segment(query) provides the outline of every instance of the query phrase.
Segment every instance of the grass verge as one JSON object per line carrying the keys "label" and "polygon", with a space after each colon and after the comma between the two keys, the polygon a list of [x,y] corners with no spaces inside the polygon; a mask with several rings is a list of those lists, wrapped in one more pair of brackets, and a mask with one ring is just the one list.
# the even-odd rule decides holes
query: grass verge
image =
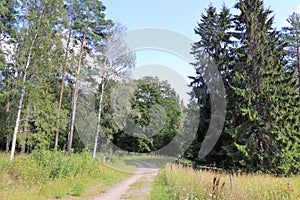
{"label": "grass verge", "polygon": [[300,199],[300,176],[284,177],[276,177],[271,175],[261,174],[249,174],[241,175],[239,174],[232,176],[222,172],[216,172],[205,170],[198,170],[196,171],[191,168],[181,168],[174,164],[168,166],[160,171],[154,182],[152,191],[151,192],[151,199],[156,200],[163,200],[167,199],[174,200],[179,200],[183,199],[190,200],[211,199],[234,200],[255,200],[259,199],[270,200],[277,200],[289,199],[293,200]]}
{"label": "grass verge", "polygon": [[36,151],[29,155],[16,156],[13,161],[10,161],[8,155],[0,154],[0,199],[6,200],[23,199],[21,200],[48,199],[63,198],[74,199],[78,198],[83,199],[98,195],[106,190],[111,185],[122,180],[130,175],[129,173],[125,173],[120,171],[114,170],[101,164],[97,161],[92,159],[91,155],[87,152],[67,156],[66,152],[40,151]]}

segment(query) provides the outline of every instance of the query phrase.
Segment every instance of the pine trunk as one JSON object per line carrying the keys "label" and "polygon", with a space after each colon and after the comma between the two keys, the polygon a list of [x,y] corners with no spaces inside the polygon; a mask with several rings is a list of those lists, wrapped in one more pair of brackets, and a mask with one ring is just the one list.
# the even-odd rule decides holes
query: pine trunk
{"label": "pine trunk", "polygon": [[97,147],[99,134],[101,125],[101,116],[102,108],[103,96],[105,85],[104,80],[102,80],[101,89],[101,93],[99,101],[98,118],[97,122],[97,126],[95,138],[94,149],[93,154],[93,158],[96,158]]}
{"label": "pine trunk", "polygon": [[69,30],[69,34],[68,37],[66,50],[65,55],[64,65],[62,71],[62,78],[60,92],[58,108],[58,113],[56,127],[55,142],[54,149],[56,150],[58,146],[59,135],[60,123],[60,115],[62,104],[64,88],[65,73],[66,69],[69,48],[71,35],[71,30]]}
{"label": "pine trunk", "polygon": [[74,130],[75,122],[75,117],[77,104],[79,85],[79,77],[81,66],[82,59],[84,51],[86,36],[86,31],[84,31],[80,53],[77,70],[77,76],[74,90],[73,94],[72,109],[71,114],[70,127],[68,135],[68,144],[67,148],[68,152],[68,155],[72,155],[71,154],[72,143]]}

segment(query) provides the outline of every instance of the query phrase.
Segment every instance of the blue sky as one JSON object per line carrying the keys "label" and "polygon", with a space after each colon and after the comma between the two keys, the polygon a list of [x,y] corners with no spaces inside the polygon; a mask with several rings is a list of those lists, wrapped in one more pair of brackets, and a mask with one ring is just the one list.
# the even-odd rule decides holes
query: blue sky
{"label": "blue sky", "polygon": [[[149,1],[143,0],[103,0],[103,3],[106,5],[107,9],[106,13],[107,17],[120,22],[128,28],[129,30],[138,28],[149,27],[164,28],[174,30],[190,37],[194,38],[194,34],[193,29],[200,18],[201,14],[210,3],[218,8],[219,8],[223,5],[225,1],[213,0],[188,0],[184,1],[174,0],[153,0]],[[275,22],[277,27],[281,27],[285,22],[287,17],[300,5],[300,1],[296,0],[287,0],[283,1],[279,0],[265,0],[265,6],[271,8],[275,14]],[[236,1],[234,0],[227,0],[225,3],[226,7],[232,8]]]}
{"label": "blue sky", "polygon": [[[128,31],[144,28],[155,28],[172,30],[194,41],[199,39],[194,33],[194,29],[197,23],[200,19],[201,15],[210,4],[218,8],[221,8],[225,1],[201,0],[188,0],[184,1],[174,0],[152,0],[148,1],[144,0],[103,0],[104,5],[107,7],[106,14],[107,18],[124,25]],[[136,70],[140,67],[150,67],[155,65],[172,69],[179,74],[187,81],[184,83],[177,81],[180,85],[189,83],[187,76],[194,74],[194,69],[190,66],[188,62],[169,52],[163,51],[156,49],[144,49],[142,50],[136,51],[137,61]],[[282,26],[286,26],[286,20],[289,15],[296,10],[300,13],[300,0],[287,0],[283,1],[279,0],[265,0],[264,5],[274,11],[275,17],[275,27],[280,29]],[[182,87],[172,85],[182,98],[186,100],[187,96],[183,97],[187,90],[183,91]],[[237,0],[227,0],[224,4],[233,11],[236,9],[232,8]],[[159,77],[161,74],[157,67],[153,69],[153,73]],[[180,79],[176,77],[171,77],[169,82],[175,82]],[[148,74],[152,70],[143,70]]]}

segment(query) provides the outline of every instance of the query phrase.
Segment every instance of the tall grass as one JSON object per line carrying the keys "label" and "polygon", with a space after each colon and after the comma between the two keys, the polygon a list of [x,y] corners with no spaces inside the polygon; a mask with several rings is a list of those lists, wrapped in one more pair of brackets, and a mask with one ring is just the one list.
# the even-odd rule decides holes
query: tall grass
{"label": "tall grass", "polygon": [[36,151],[29,155],[16,156],[14,160],[10,162],[8,155],[0,154],[0,199],[41,199],[42,197],[51,198],[61,198],[67,195],[72,195],[77,196],[83,194],[86,187],[88,185],[101,183],[101,186],[110,185],[129,175],[112,169],[111,169],[102,165],[97,161],[92,159],[90,153],[86,152],[78,153],[68,157],[64,151]]}
{"label": "tall grass", "polygon": [[287,199],[296,200],[300,199],[300,176],[295,176],[286,178],[263,174],[246,174],[244,175],[236,174],[232,176],[222,172],[216,172],[204,170],[198,170],[196,171],[191,168],[181,168],[173,164],[160,171],[154,183],[153,189],[151,193],[151,199],[156,200],[172,199],[177,200],[198,200],[202,199],[243,200],[277,200],[275,199],[282,200]]}

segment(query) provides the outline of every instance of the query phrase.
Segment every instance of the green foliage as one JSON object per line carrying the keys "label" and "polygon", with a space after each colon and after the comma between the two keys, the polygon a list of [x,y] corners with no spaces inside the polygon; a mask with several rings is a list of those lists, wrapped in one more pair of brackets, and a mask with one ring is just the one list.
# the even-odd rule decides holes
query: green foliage
{"label": "green foliage", "polygon": [[0,19],[1,17],[0,25],[0,32],[6,36],[14,35],[15,31],[16,31],[14,26],[17,20],[18,16],[15,15],[17,11],[16,11],[20,2],[13,0],[8,0],[6,1],[1,1],[0,4]]}
{"label": "green foliage", "polygon": [[[114,140],[117,145],[130,151],[139,152],[146,152],[158,150],[168,144],[179,131],[181,120],[181,109],[178,97],[175,92],[167,82],[168,81],[161,81],[157,78],[149,77],[145,77],[135,81],[136,86],[131,97],[118,100],[120,105],[126,105],[124,102],[119,101],[129,101],[131,107],[119,109],[123,112],[118,116],[122,121],[127,116],[126,126],[124,130],[114,134]],[[130,131],[131,136],[125,133],[126,131]],[[161,152],[162,154],[169,152]]]}
{"label": "green foliage", "polygon": [[[232,20],[232,16],[227,7],[223,6],[219,14],[214,6],[209,6],[206,11],[202,16],[200,21],[195,29],[195,34],[200,35],[200,40],[192,45],[192,53],[194,56],[196,62],[191,64],[195,69],[197,75],[193,77],[189,77],[191,80],[191,84],[193,91],[191,94],[191,101],[186,110],[187,113],[195,113],[193,116],[199,115],[199,122],[198,129],[192,131],[197,133],[197,137],[193,142],[191,146],[186,153],[185,157],[199,162],[212,163],[219,163],[227,159],[221,152],[221,142],[218,142],[212,152],[203,159],[199,160],[198,157],[198,153],[205,138],[211,119],[211,107],[216,105],[211,105],[211,92],[208,90],[215,90],[216,93],[219,88],[208,88],[208,85],[214,85],[215,77],[218,77],[220,73],[226,90],[227,111],[226,115],[227,119],[231,117],[229,112],[234,108],[234,104],[228,97],[234,98],[234,93],[231,88],[232,82],[232,75],[235,73],[232,69],[231,63],[232,61],[232,56],[230,50],[232,44],[231,37],[229,30],[233,28]],[[227,139],[228,136],[221,134],[219,141],[223,141]],[[215,70],[211,70],[212,67],[216,67],[219,74],[216,74]],[[185,123],[196,123],[197,119],[192,119],[192,121]],[[224,159],[220,159],[221,155]],[[188,114],[189,117],[192,114]]]}
{"label": "green foliage", "polygon": [[286,50],[288,51],[288,56],[287,54],[286,58],[288,62],[287,68],[293,72],[297,71],[298,77],[299,78],[300,78],[300,74],[299,76],[300,70],[300,14],[296,13],[292,13],[287,20],[290,26],[288,27],[283,27],[282,30],[284,40],[287,44]]}
{"label": "green foliage", "polygon": [[[69,124],[70,99],[75,74],[74,73],[75,57],[78,61],[78,47],[77,43],[82,40],[83,34],[86,33],[86,49],[95,49],[101,42],[105,35],[105,30],[113,23],[109,20],[106,20],[104,13],[105,7],[101,1],[46,1],[43,0],[39,1],[0,1],[0,15],[1,19],[0,26],[1,35],[5,37],[5,41],[1,39],[0,60],[1,58],[0,71],[0,89],[1,117],[1,130],[0,134],[1,142],[1,149],[5,149],[7,140],[9,144],[15,123],[17,110],[22,109],[21,117],[18,132],[20,133],[17,139],[17,150],[21,149],[29,152],[35,148],[50,149],[53,145],[53,141],[58,113],[60,121],[59,128],[61,132],[59,140],[60,148],[64,148],[66,145],[65,132]],[[65,85],[64,95],[62,109],[58,110],[59,91],[61,79],[61,67],[66,64]],[[66,30],[71,29],[71,44],[69,49],[66,49]],[[20,98],[20,91],[24,88],[25,93],[21,108],[18,107],[17,103]],[[75,149],[80,149],[82,146],[75,135]],[[2,48],[4,43],[9,47]],[[69,58],[64,58],[67,52]],[[32,54],[30,58],[28,54]]]}
{"label": "green foliage", "polygon": [[[234,70],[239,71],[240,76],[235,80],[245,80],[243,85],[233,83],[233,89],[237,95],[237,112],[240,113],[243,120],[237,124],[228,132],[233,138],[236,149],[241,153],[234,156],[235,161],[249,170],[257,170],[276,173],[298,173],[291,167],[288,171],[281,171],[282,159],[287,152],[282,150],[287,148],[290,145],[285,141],[294,140],[299,140],[299,124],[295,123],[300,120],[298,115],[288,108],[299,109],[298,93],[295,90],[295,80],[292,74],[285,70],[284,55],[285,57],[284,45],[278,32],[272,29],[273,17],[270,17],[271,11],[263,8],[263,2],[258,0],[253,2],[245,1],[241,1],[236,4],[236,8],[241,10],[241,14],[236,19],[236,29],[237,33],[236,38],[241,40],[240,47],[236,48],[239,56],[235,64]],[[294,157],[295,161],[289,160],[291,165],[300,158]],[[243,94],[239,93],[241,89],[247,92]],[[257,6],[252,6],[250,10],[248,8],[253,4]],[[240,66],[245,63],[245,67]]]}
{"label": "green foliage", "polygon": [[[232,16],[226,6],[217,14],[215,7],[210,6],[206,11],[194,32],[201,37],[199,42],[193,44],[193,53],[197,62],[193,64],[198,75],[197,77],[191,77],[195,95],[191,97],[197,99],[203,118],[198,129],[198,139],[194,144],[194,149],[199,148],[204,134],[208,127],[207,121],[210,120],[210,109],[209,92],[206,87],[209,82],[215,80],[211,78],[206,78],[210,65],[202,59],[206,56],[201,53],[201,47],[208,53],[222,76],[226,92],[227,109],[225,125],[222,135],[214,149],[202,162],[209,164],[214,163],[220,166],[241,168],[248,171],[262,171],[270,173],[288,174],[299,172],[299,152],[295,149],[299,149],[299,93],[294,89],[297,88],[294,72],[287,68],[285,44],[280,33],[273,29],[273,20],[272,11],[265,9],[261,0],[239,0],[234,7],[241,12],[237,15]],[[213,78],[216,74],[209,74]],[[195,156],[191,157],[196,160]]]}
{"label": "green foliage", "polygon": [[101,1],[89,0],[77,0],[72,2],[69,6],[69,12],[72,13],[72,28],[74,32],[75,37],[80,41],[82,41],[83,35],[86,34],[87,42],[87,46],[93,47],[103,39],[104,32],[103,31],[113,23],[109,20],[105,20],[104,12],[106,8]]}

